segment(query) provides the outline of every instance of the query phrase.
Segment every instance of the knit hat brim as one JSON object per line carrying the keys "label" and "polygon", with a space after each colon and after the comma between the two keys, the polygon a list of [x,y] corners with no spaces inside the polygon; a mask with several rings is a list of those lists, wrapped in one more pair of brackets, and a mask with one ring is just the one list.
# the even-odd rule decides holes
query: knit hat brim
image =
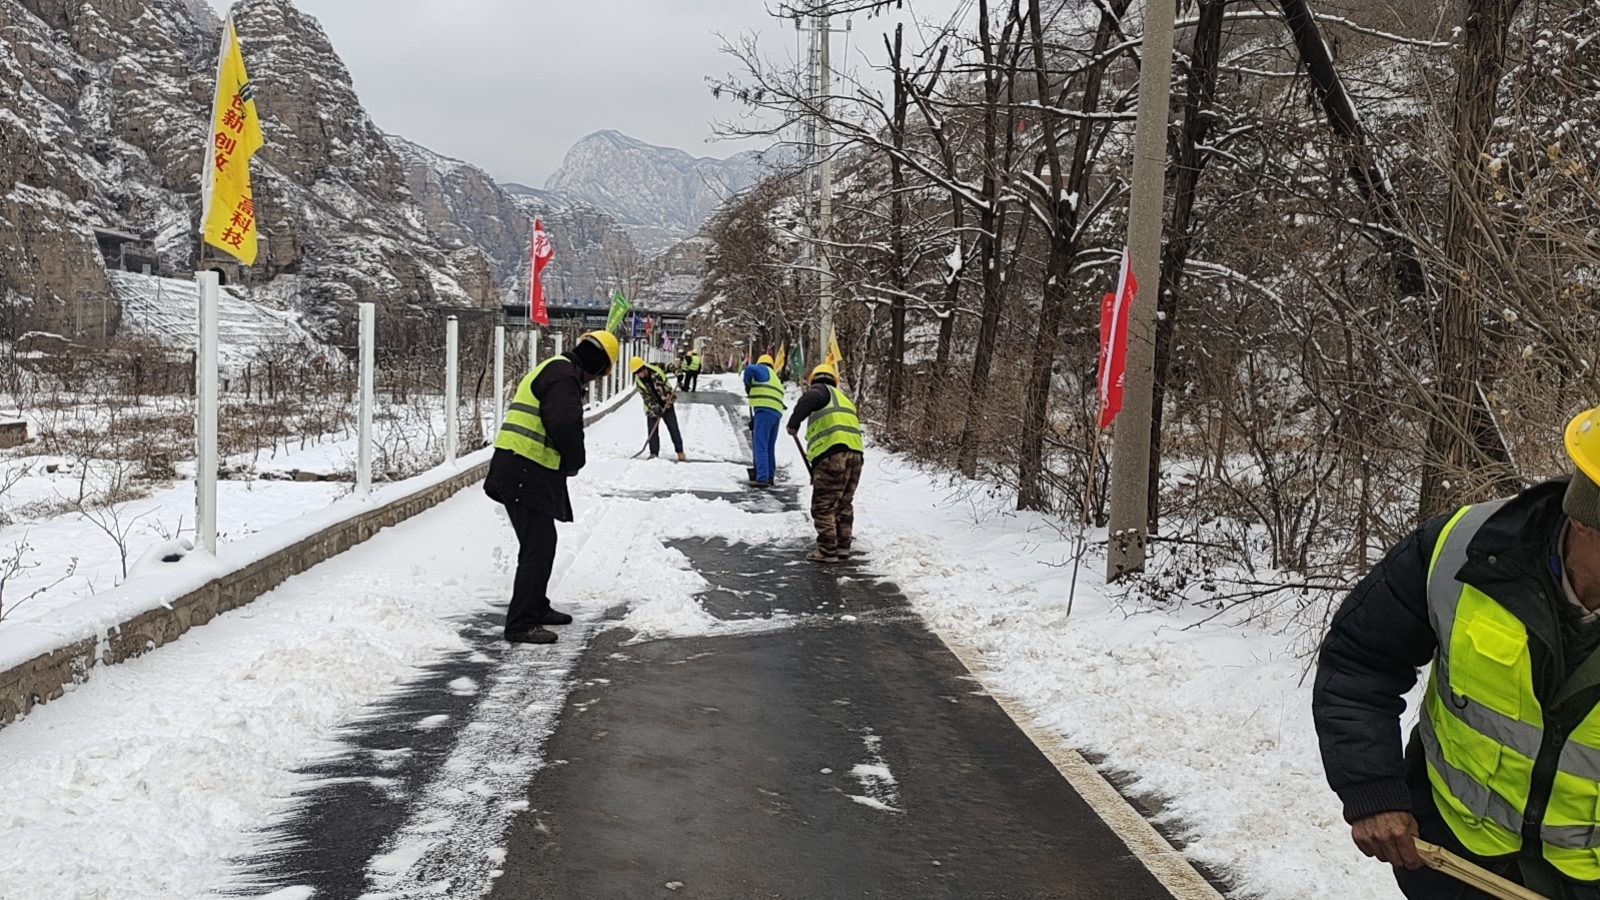
{"label": "knit hat brim", "polygon": [[1600,530],[1600,486],[1579,470],[1573,476],[1563,498],[1562,508],[1566,515],[1592,529]]}

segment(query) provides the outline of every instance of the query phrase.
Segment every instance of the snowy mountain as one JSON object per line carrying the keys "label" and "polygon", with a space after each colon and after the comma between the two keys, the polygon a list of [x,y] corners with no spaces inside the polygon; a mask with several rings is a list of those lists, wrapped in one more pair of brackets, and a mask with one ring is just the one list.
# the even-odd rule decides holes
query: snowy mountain
{"label": "snowy mountain", "polygon": [[609,129],[584,137],[569,150],[561,167],[546,181],[545,190],[591,204],[611,214],[635,232],[635,240],[652,255],[695,232],[714,209],[733,194],[753,184],[763,173],[760,153],[744,151],[726,159],[696,158],[681,150],[654,146]]}
{"label": "snowy mountain", "polygon": [[[85,306],[121,308],[106,272],[107,260],[124,243],[147,255],[158,274],[191,271],[195,266],[201,161],[220,25],[206,4],[190,0],[90,0],[67,4],[45,0],[0,0],[0,286],[10,330],[70,331]],[[249,271],[221,262],[231,282],[261,289],[284,275],[300,276],[291,300],[313,332],[327,339],[340,337],[354,319],[353,303],[372,300],[384,310],[493,303],[497,291],[487,258],[477,248],[437,237],[412,199],[402,163],[361,106],[347,72],[318,23],[285,0],[245,0],[236,7],[236,20],[268,141],[251,165],[263,240],[259,264]],[[114,333],[120,315],[103,317]]]}

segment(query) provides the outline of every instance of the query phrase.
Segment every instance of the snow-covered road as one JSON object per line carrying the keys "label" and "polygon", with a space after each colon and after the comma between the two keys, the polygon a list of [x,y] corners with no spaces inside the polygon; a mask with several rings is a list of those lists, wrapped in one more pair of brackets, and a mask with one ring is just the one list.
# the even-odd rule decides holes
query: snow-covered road
{"label": "snow-covered road", "polygon": [[[672,542],[720,537],[749,544],[798,543],[810,535],[795,449],[779,442],[787,494],[757,495],[746,489],[742,419],[710,404],[685,403],[679,412],[692,463],[630,459],[646,436],[638,403],[632,401],[590,429],[590,465],[573,484],[577,522],[563,527],[552,597],[580,618],[553,648],[507,648],[494,640],[491,616],[509,594],[516,541],[501,513],[476,489],[465,492],[148,656],[101,672],[67,697],[0,731],[0,898],[197,898],[249,886],[241,866],[264,870],[310,833],[290,826],[347,761],[363,755],[377,766],[363,783],[378,795],[400,795],[396,822],[356,867],[371,897],[421,895],[450,877],[449,897],[479,897],[504,857],[500,834],[522,796],[514,788],[542,767],[542,742],[561,710],[576,655],[594,629],[625,626],[643,639],[710,636],[786,627],[794,621],[779,605],[767,619],[718,620],[699,596],[709,586]],[[858,543],[871,570],[896,582],[932,627],[982,653],[991,683],[1039,714],[1040,723],[1134,777],[1135,789],[1161,798],[1196,858],[1227,874],[1251,896],[1297,898],[1337,885],[1341,896],[1373,900],[1399,897],[1386,871],[1355,852],[1322,779],[1292,639],[1269,632],[1196,625],[1205,610],[1137,613],[1108,595],[1089,558],[1071,619],[1063,610],[1071,541],[1045,516],[1005,513],[1005,499],[977,484],[953,482],[873,450],[858,498]],[[245,895],[277,891],[275,900],[307,900],[310,888],[274,879]],[[410,718],[418,693],[432,693],[437,711]],[[382,722],[388,743],[363,741]],[[736,387],[734,380],[706,378],[702,387]]]}

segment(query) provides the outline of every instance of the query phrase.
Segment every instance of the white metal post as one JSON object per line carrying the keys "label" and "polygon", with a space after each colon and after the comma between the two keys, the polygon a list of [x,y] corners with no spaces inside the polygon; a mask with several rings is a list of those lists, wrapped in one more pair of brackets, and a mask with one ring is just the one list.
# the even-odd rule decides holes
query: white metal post
{"label": "white metal post", "polygon": [[497,326],[495,330],[494,357],[494,380],[493,385],[495,399],[494,406],[495,414],[493,426],[496,431],[504,420],[505,406],[504,394],[505,390],[505,368],[504,361],[506,332],[504,326]]}
{"label": "white metal post", "polygon": [[530,371],[537,366],[539,361],[538,357],[539,345],[541,333],[540,329],[536,327],[531,327],[529,331],[529,360],[528,369]]}
{"label": "white metal post", "polygon": [[559,356],[564,352],[564,334],[559,332],[553,336],[554,343],[553,354]]}
{"label": "white metal post", "polygon": [[197,272],[198,304],[198,344],[196,358],[196,544],[200,551],[215,555],[217,545],[218,406],[218,348],[220,277],[216,271]]}
{"label": "white metal post", "polygon": [[374,303],[360,303],[359,308],[359,401],[357,479],[357,491],[360,496],[367,496],[371,490],[373,459],[373,417],[374,413],[375,307]]}
{"label": "white metal post", "polygon": [[458,319],[454,316],[449,316],[446,322],[446,329],[445,418],[445,463],[453,465],[457,457],[458,443],[458,410],[457,406],[458,356]]}

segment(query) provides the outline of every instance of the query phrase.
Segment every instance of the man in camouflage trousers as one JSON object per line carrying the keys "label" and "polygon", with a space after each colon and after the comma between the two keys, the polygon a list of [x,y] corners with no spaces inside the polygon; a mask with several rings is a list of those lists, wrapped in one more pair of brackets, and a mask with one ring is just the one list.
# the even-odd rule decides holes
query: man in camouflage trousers
{"label": "man in camouflage trousers", "polygon": [[812,516],[817,533],[817,546],[807,557],[810,561],[835,564],[850,555],[853,536],[853,498],[861,477],[864,461],[862,434],[855,406],[837,386],[837,374],[832,366],[823,364],[812,371],[809,390],[798,401],[787,427],[790,436],[798,436],[800,425],[809,418],[805,450],[812,477]]}

